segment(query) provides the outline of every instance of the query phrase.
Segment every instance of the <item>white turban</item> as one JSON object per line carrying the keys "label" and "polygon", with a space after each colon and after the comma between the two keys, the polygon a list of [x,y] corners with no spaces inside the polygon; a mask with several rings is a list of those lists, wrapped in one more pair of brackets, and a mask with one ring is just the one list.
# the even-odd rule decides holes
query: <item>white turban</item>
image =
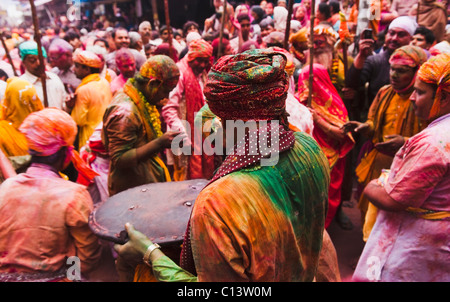
{"label": "white turban", "polygon": [[201,35],[197,32],[193,31],[194,32],[190,32],[186,37],[186,44],[189,45],[192,41],[200,39],[202,39]]}
{"label": "white turban", "polygon": [[400,16],[395,19],[391,22],[389,26],[389,30],[395,28],[401,28],[406,31],[412,36],[413,36],[418,25],[414,19],[414,18],[407,16]]}

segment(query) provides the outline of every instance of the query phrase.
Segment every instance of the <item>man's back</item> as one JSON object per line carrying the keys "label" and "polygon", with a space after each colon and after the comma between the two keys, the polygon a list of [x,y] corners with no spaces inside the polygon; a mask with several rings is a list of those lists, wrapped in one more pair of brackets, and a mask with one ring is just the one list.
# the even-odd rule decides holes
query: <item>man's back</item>
{"label": "man's back", "polygon": [[217,180],[204,189],[197,198],[192,217],[192,237],[191,241],[195,263],[199,281],[312,281],[316,272],[321,247],[328,200],[329,170],[327,160],[317,143],[308,134],[296,133],[296,143],[292,149],[280,154],[279,162],[274,166],[254,166],[234,172]]}
{"label": "man's back", "polygon": [[77,96],[76,102],[71,114],[72,117],[80,128],[79,133],[79,147],[84,146],[88,139],[93,133],[96,126],[102,121],[103,115],[107,107],[110,103],[112,99],[112,95],[109,82],[105,79],[99,76],[98,80],[94,80],[84,85],[80,85],[76,90]]}
{"label": "man's back", "polygon": [[82,186],[63,179],[54,171],[46,168],[42,165],[33,165],[26,172],[8,179],[0,186],[0,273],[16,273],[57,272],[65,267],[66,258],[72,256],[78,256],[82,263],[82,273],[92,268],[99,259],[101,250],[96,237],[89,229],[87,224],[89,215],[93,208],[92,201],[86,189]]}

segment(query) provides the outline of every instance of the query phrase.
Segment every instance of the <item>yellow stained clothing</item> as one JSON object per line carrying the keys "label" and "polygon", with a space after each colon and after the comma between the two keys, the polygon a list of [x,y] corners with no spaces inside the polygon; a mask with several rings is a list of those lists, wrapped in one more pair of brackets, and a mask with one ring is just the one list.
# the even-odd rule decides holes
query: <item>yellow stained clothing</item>
{"label": "yellow stained clothing", "polygon": [[[384,136],[397,134],[406,137],[410,137],[417,133],[425,127],[425,123],[421,122],[415,115],[412,105],[409,99],[410,95],[400,96],[394,91],[390,85],[386,85],[380,89],[369,110],[368,118],[367,122],[370,126],[369,135],[372,139],[373,144],[379,143],[384,141]],[[355,171],[359,183],[365,187],[371,180],[379,177],[382,169],[389,169],[394,157],[384,154],[373,148],[363,156]],[[369,206],[369,202],[363,193],[360,197],[358,205],[362,213],[364,221],[363,224],[363,239],[366,240],[375,221],[377,211],[375,207]]]}
{"label": "yellow stained clothing", "polygon": [[0,115],[0,147],[7,157],[13,156],[28,155],[28,146],[25,137],[18,129],[22,122],[31,113],[43,109],[43,105],[38,96],[35,87],[30,83],[24,80],[23,80],[16,77],[8,79],[4,98],[1,102]]}
{"label": "yellow stained clothing", "polygon": [[82,82],[76,90],[77,99],[74,107],[71,113],[71,115],[79,128],[78,136],[79,138],[78,149],[85,145],[88,140],[93,133],[95,129],[102,120],[106,108],[110,103],[112,99],[112,96],[109,82],[105,79],[99,76],[99,74],[91,74],[83,79]]}

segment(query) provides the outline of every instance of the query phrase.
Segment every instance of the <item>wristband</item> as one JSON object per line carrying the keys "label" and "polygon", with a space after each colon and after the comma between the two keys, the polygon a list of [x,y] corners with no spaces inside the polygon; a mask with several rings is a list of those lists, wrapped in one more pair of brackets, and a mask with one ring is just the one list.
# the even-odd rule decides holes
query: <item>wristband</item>
{"label": "wristband", "polygon": [[152,252],[156,249],[160,249],[161,247],[156,243],[151,243],[153,244],[149,245],[143,257],[143,261],[147,264],[151,264],[151,261],[150,263],[149,258]]}

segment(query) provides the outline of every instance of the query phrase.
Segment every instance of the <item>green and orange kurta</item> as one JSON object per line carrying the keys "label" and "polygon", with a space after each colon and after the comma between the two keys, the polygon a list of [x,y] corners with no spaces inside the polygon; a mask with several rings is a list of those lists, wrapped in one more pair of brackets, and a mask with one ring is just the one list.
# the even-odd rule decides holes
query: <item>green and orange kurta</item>
{"label": "green and orange kurta", "polygon": [[[318,269],[328,202],[327,190],[330,179],[327,159],[313,138],[303,133],[295,133],[295,144],[291,150],[281,153],[278,163],[273,166],[262,166],[258,164],[232,172],[212,182],[201,192],[196,201],[191,218],[191,243],[197,277],[176,266],[168,257],[162,257],[152,263],[153,273],[158,280],[163,281],[313,281]],[[262,246],[259,242],[266,242]]]}

